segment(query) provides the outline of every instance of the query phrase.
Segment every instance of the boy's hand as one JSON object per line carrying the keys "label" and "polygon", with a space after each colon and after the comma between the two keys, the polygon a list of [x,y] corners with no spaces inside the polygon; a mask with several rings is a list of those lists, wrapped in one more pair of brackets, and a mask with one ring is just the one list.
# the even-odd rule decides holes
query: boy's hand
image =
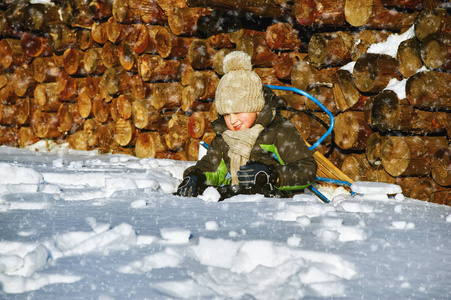
{"label": "boy's hand", "polygon": [[205,187],[205,184],[203,179],[196,175],[189,175],[184,178],[182,182],[177,189],[177,190],[176,194],[180,196],[187,197],[195,197],[202,193]]}
{"label": "boy's hand", "polygon": [[240,186],[241,185],[262,185],[272,183],[277,178],[271,178],[271,173],[269,167],[264,164],[258,163],[251,163],[240,167],[240,169],[237,173]]}

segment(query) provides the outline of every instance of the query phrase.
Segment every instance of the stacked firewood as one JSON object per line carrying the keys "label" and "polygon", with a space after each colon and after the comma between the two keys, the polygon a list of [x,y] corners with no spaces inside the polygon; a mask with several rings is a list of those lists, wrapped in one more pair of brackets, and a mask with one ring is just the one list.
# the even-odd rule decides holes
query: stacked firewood
{"label": "stacked firewood", "polygon": [[[222,58],[233,50],[245,51],[251,56],[254,68],[265,84],[291,86],[304,90],[319,99],[335,116],[335,132],[317,149],[354,180],[380,181],[400,184],[406,196],[451,205],[451,97],[451,35],[451,18],[440,0],[335,0],[255,1],[196,0],[55,0],[50,4],[31,4],[27,1],[3,0],[0,7],[0,145],[24,147],[43,139],[68,142],[73,149],[131,154],[143,158],[148,157],[196,160],[200,139],[210,142],[214,135],[209,123],[218,117],[213,103],[216,87],[222,74]],[[281,112],[294,123],[306,141],[313,144],[326,130],[330,120],[317,106],[303,96],[284,91],[275,91],[286,104]],[[415,35],[400,44],[395,56],[368,52],[369,45],[386,41],[391,34],[401,34],[413,27]],[[406,83],[402,93],[392,87],[395,80]]]}

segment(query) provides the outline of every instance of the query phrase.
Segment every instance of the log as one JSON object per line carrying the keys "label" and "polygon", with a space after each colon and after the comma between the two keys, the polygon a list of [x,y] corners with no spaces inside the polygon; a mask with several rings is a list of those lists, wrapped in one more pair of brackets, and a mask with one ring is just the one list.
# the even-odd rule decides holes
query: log
{"label": "log", "polygon": [[21,126],[20,128],[17,136],[18,144],[20,148],[24,148],[33,144],[37,143],[40,139],[40,138],[36,136],[30,126]]}
{"label": "log", "polygon": [[327,66],[332,66],[343,65],[351,61],[351,52],[354,41],[353,34],[350,32],[338,31],[331,33],[317,33],[312,36],[308,46],[309,60],[312,66],[319,68]]}
{"label": "log", "polygon": [[11,147],[17,147],[18,143],[17,135],[19,130],[13,127],[5,126],[0,126],[0,145],[3,145]]}
{"label": "log", "polygon": [[417,38],[411,38],[400,43],[397,53],[398,69],[401,74],[404,78],[408,78],[413,75],[423,66],[423,62],[421,58],[420,51],[420,44]]}
{"label": "log", "polygon": [[77,39],[79,42],[79,49],[85,51],[91,48],[95,48],[99,47],[99,44],[93,39],[91,29],[90,31],[91,28],[83,30],[81,30],[77,31]]}
{"label": "log", "polygon": [[192,76],[189,85],[194,96],[197,99],[205,101],[215,98],[216,88],[219,83],[220,78],[216,75],[214,71],[196,71]]}
{"label": "log", "polygon": [[451,110],[451,87],[449,83],[451,79],[451,73],[446,73],[434,71],[428,72],[420,72],[413,75],[407,80],[406,87],[406,95],[407,99],[411,105],[422,109],[435,110]]}
{"label": "log", "polygon": [[208,102],[202,101],[197,100],[191,87],[187,86],[183,88],[182,97],[182,101],[181,108],[184,112],[189,113],[205,111],[209,111],[211,106],[212,102]]}
{"label": "log", "polygon": [[83,59],[83,65],[88,74],[95,75],[100,75],[104,73],[107,68],[104,64],[103,62],[102,55],[102,48],[90,48],[85,51]]}
{"label": "log", "polygon": [[8,103],[10,96],[13,93],[12,88],[12,84],[13,74],[7,73],[2,73],[4,74],[0,74],[0,104],[4,104]]}
{"label": "log", "polygon": [[205,16],[210,15],[210,10],[200,7],[185,7],[181,8],[177,7],[173,7],[170,11],[168,17],[168,23],[171,30],[175,35],[180,36],[180,35],[187,36],[191,36],[196,35],[198,26],[197,25],[199,18]]}
{"label": "log", "polygon": [[166,151],[166,149],[162,141],[161,142],[161,137],[158,132],[143,132],[138,135],[135,145],[135,155],[139,158],[148,158],[150,157],[155,158],[157,154]]}
{"label": "log", "polygon": [[381,153],[382,164],[384,168],[390,175],[395,177],[400,176],[427,176],[430,172],[430,164],[427,155],[427,150],[425,145],[421,138],[417,137],[388,137],[382,146]]}
{"label": "log", "polygon": [[442,33],[450,32],[451,28],[451,16],[446,10],[442,9],[427,9],[420,12],[415,21],[414,26],[415,36],[421,41],[422,41],[431,34]]}
{"label": "log", "polygon": [[275,76],[274,69],[272,68],[258,68],[258,67],[253,69],[253,70],[261,79],[263,84],[268,85],[277,85],[282,86],[287,85],[281,81]]}
{"label": "log", "polygon": [[390,183],[394,184],[396,179],[385,171],[385,170],[382,165],[376,165],[371,167],[370,168],[367,172],[366,171],[365,177],[367,181],[379,182]]}
{"label": "log", "polygon": [[85,54],[83,51],[76,49],[72,48],[68,48],[70,49],[65,50],[63,55],[64,63],[64,69],[69,75],[78,76],[83,76],[87,75],[87,71],[84,67],[84,58]]}
{"label": "log", "polygon": [[104,44],[108,41],[107,28],[107,24],[106,22],[100,23],[102,22],[94,22],[92,25],[91,30],[91,34],[94,41],[99,44]]}
{"label": "log", "polygon": [[130,119],[132,115],[132,107],[134,100],[133,96],[129,93],[126,93],[119,95],[117,99],[117,109],[120,117],[126,120]]}
{"label": "log", "polygon": [[33,112],[31,119],[31,127],[35,135],[40,138],[44,138],[57,139],[63,137],[63,133],[58,130],[59,123],[58,120],[57,113],[53,112],[43,112],[38,109]]}
{"label": "log", "polygon": [[77,34],[75,30],[70,28],[63,23],[56,23],[49,25],[47,32],[48,40],[51,47],[54,52],[62,52],[71,47],[77,48],[78,43]]}
{"label": "log", "polygon": [[76,103],[63,103],[58,110],[57,115],[59,125],[58,130],[66,135],[76,133],[74,132],[78,131],[83,128],[84,119],[78,114],[78,107]]}
{"label": "log", "polygon": [[372,44],[377,43],[385,42],[390,34],[390,31],[370,30],[362,30],[354,35],[354,42],[352,46],[351,53],[351,60],[355,61],[363,54],[367,52],[368,49]]}
{"label": "log", "polygon": [[167,16],[160,6],[156,3],[161,1],[149,0],[145,0],[141,2],[141,6],[139,10],[140,12],[141,21],[147,24],[166,24],[168,20]]}
{"label": "log", "polygon": [[87,143],[87,136],[86,132],[82,130],[83,131],[78,131],[67,137],[66,140],[68,143],[70,148],[72,149],[86,151],[90,150]]}
{"label": "log", "polygon": [[180,108],[182,99],[183,86],[178,82],[172,82],[168,83],[154,83],[152,91],[148,100],[153,107],[158,110],[165,108],[167,109]]}
{"label": "log", "polygon": [[295,64],[299,61],[305,58],[307,54],[303,53],[303,54],[296,52],[284,52],[280,54],[280,59],[275,62],[273,69],[274,67],[274,72],[277,77],[278,78],[282,80],[290,80],[291,78],[292,71]]}
{"label": "log", "polygon": [[149,35],[149,31],[145,24],[139,23],[138,24],[134,24],[130,25],[129,32],[129,33],[126,39],[127,44],[132,48],[135,53],[140,54],[141,54],[147,50],[150,43],[149,41],[150,37]]}
{"label": "log", "polygon": [[366,144],[365,153],[367,161],[373,166],[377,166],[381,164],[381,152],[382,146],[385,141],[385,136],[381,136],[378,132],[374,132],[369,136]]}
{"label": "log", "polygon": [[199,139],[191,138],[190,138],[186,144],[185,147],[186,160],[191,161],[196,161],[198,160],[199,148]]}
{"label": "log", "polygon": [[204,7],[214,9],[233,10],[233,11],[238,9],[242,11],[251,13],[251,14],[264,17],[277,18],[282,18],[292,14],[283,8],[272,1],[259,0],[251,1],[239,0],[232,2],[225,0],[187,0],[186,2],[188,6],[193,7]]}
{"label": "log", "polygon": [[292,109],[300,111],[304,111],[305,109],[305,97],[296,93],[293,93],[289,94],[281,95],[280,97],[286,104],[285,106],[288,108],[292,108]]}
{"label": "log", "polygon": [[30,111],[29,98],[19,98],[17,104],[6,104],[0,105],[0,125],[4,125],[16,127],[25,124],[28,119]]}
{"label": "log", "polygon": [[399,99],[396,93],[391,90],[384,90],[376,96],[373,99],[371,111],[371,121],[370,125],[373,126],[379,130],[395,131],[399,131],[407,133],[424,134],[437,134],[445,132],[449,123],[448,117],[446,113],[438,112],[432,112],[415,109],[408,103],[406,99]]}
{"label": "log", "polygon": [[138,68],[139,74],[144,81],[152,82],[163,81],[168,81],[175,80],[179,79],[180,73],[179,71],[181,63],[180,60],[166,60],[157,55],[143,54],[138,58]]}
{"label": "log", "polygon": [[86,1],[80,0],[73,1],[68,1],[63,3],[62,7],[59,12],[60,12],[59,16],[64,23],[72,27],[89,28],[92,26],[93,19],[90,11],[87,6]]}
{"label": "log", "polygon": [[86,84],[84,88],[84,91],[88,97],[93,98],[99,93],[99,87],[101,83],[102,79],[101,77],[97,76],[89,76],[89,74],[86,78]]}
{"label": "log", "polygon": [[42,56],[44,57],[53,55],[53,51],[49,44],[47,39],[41,36],[36,35],[29,32],[23,32],[21,39],[21,46],[23,51],[27,56],[35,58],[35,57]]}
{"label": "log", "polygon": [[209,45],[208,40],[199,39],[195,39],[189,47],[188,52],[188,56],[191,66],[195,69],[200,69],[211,68],[213,64],[213,60],[216,53],[215,49]]}
{"label": "log", "polygon": [[164,136],[166,145],[169,150],[176,151],[183,148],[190,136],[188,132],[188,125],[189,117],[185,115],[178,114],[174,114],[171,118],[168,123],[168,132]]}
{"label": "log", "polygon": [[411,10],[422,11],[423,9],[423,1],[421,0],[381,0],[381,2],[385,7],[390,8],[407,10]]}
{"label": "log", "polygon": [[335,141],[336,145],[342,149],[347,150],[364,150],[367,144],[367,141],[369,137],[373,132],[367,123],[364,117],[364,113],[360,111],[348,111],[338,115],[335,119],[335,125],[334,129],[335,135]]}
{"label": "log", "polygon": [[212,66],[215,72],[219,75],[224,75],[223,66],[223,61],[226,55],[234,51],[233,49],[225,48],[223,48],[216,52],[213,59]]}
{"label": "log", "polygon": [[0,60],[1,66],[3,70],[14,71],[15,68],[28,64],[32,60],[27,56],[26,56],[22,49],[21,45],[20,40],[6,38],[1,40],[0,41]]}
{"label": "log", "polygon": [[186,4],[185,0],[157,0],[157,3],[159,7],[161,7],[166,14],[169,14],[171,10],[175,7],[180,8],[188,7],[187,2]]}
{"label": "log", "polygon": [[293,112],[295,113],[290,113],[289,117],[288,115],[287,117],[296,128],[301,135],[304,140],[306,140],[309,138],[311,130],[311,125],[307,115],[303,112]]}
{"label": "log", "polygon": [[151,84],[144,82],[142,78],[139,74],[135,74],[130,80],[131,92],[133,96],[133,98],[138,99],[143,99],[147,97],[150,93],[151,89]]}
{"label": "log", "polygon": [[119,67],[117,68],[109,68],[103,73],[102,78],[103,84],[108,94],[112,96],[123,93],[129,90],[130,86],[129,82],[130,82],[131,78],[130,74],[123,69]]}
{"label": "log", "polygon": [[118,44],[119,43],[126,39],[129,33],[130,33],[129,26],[117,22],[114,18],[115,17],[110,17],[107,22],[106,27],[106,31],[108,38],[108,40],[112,43]]}
{"label": "log", "polygon": [[[333,114],[337,114],[337,109],[334,98],[333,89],[333,85],[327,84],[310,84],[305,91],[309,94],[314,97],[320,102]],[[311,111],[323,111],[318,105],[306,97],[304,97],[305,105],[306,108]]]}
{"label": "log", "polygon": [[[140,13],[139,10],[142,9],[141,4],[143,1],[145,4],[145,1],[121,0],[114,0],[112,7],[112,16],[117,22],[130,24],[137,23],[141,21]],[[149,4],[153,4],[153,1],[149,3]]]}
{"label": "log", "polygon": [[120,65],[127,71],[129,71],[133,73],[136,73],[137,69],[136,56],[137,56],[130,45],[126,42],[124,41],[119,44],[118,49],[118,53]]}
{"label": "log", "polygon": [[15,69],[14,72],[13,80],[12,84],[12,88],[15,94],[19,97],[23,97],[30,96],[34,90],[37,84],[37,82],[33,79],[32,72],[30,69],[21,66]]}
{"label": "log", "polygon": [[432,34],[422,40],[420,54],[421,52],[421,58],[426,66],[430,69],[433,69],[446,72],[451,70],[451,32],[446,33]]}
{"label": "log", "polygon": [[101,97],[97,96],[93,99],[92,110],[93,114],[96,120],[101,123],[104,123],[108,121],[110,116],[110,104],[104,101]]}
{"label": "log", "polygon": [[157,51],[160,56],[164,58],[181,58],[185,57],[188,53],[189,46],[193,42],[195,38],[189,37],[179,37],[170,32],[169,28],[163,27],[159,27],[157,32],[155,38],[157,45]]}
{"label": "log", "polygon": [[148,130],[156,130],[160,129],[160,126],[163,120],[163,118],[159,111],[156,110],[150,103],[150,102],[144,99],[137,99],[133,102],[132,113],[133,119],[133,123],[136,128]]}
{"label": "log", "polygon": [[119,60],[117,50],[117,46],[112,43],[108,41],[103,45],[102,49],[101,54],[102,61],[105,67],[108,68],[114,67],[118,65],[119,64]]}
{"label": "log", "polygon": [[117,103],[117,97],[114,97],[110,102],[110,107],[109,105],[110,110],[110,114],[112,121],[116,122],[120,117],[118,110]]}
{"label": "log", "polygon": [[22,19],[21,26],[24,30],[29,31],[35,31],[44,30],[47,25],[56,22],[60,22],[60,15],[58,6],[46,5],[38,3],[36,4],[30,4],[26,6],[20,11],[22,14]]}
{"label": "log", "polygon": [[265,35],[242,35],[236,42],[236,49],[244,52],[248,54],[251,58],[252,63],[254,67],[273,67],[276,62],[278,61],[279,57],[276,53],[271,50],[266,43]]}
{"label": "log", "polygon": [[55,57],[51,56],[52,57],[36,57],[32,62],[30,66],[32,73],[33,79],[40,83],[47,82],[51,82],[56,80],[59,75],[61,70],[55,62]]}
{"label": "log", "polygon": [[338,111],[344,112],[351,108],[360,108],[365,100],[359,91],[356,87],[353,80],[351,72],[347,70],[340,70],[342,69],[336,71],[335,78],[335,82],[333,85],[333,91],[335,103]]}
{"label": "log", "polygon": [[80,94],[79,92],[77,99],[78,113],[81,117],[86,119],[94,117],[92,109],[92,100],[91,98],[86,91],[86,89],[84,89]]}
{"label": "log", "polygon": [[58,84],[55,82],[51,82],[45,83],[38,84],[34,90],[34,97],[32,103],[34,107],[42,111],[47,112],[57,112],[61,104],[59,97]]}
{"label": "log", "polygon": [[375,94],[383,90],[388,84],[391,79],[395,78],[401,80],[400,76],[397,72],[397,62],[395,58],[385,54],[366,53],[360,56],[356,61],[353,72],[355,86],[362,92]]}
{"label": "log", "polygon": [[115,122],[115,127],[114,138],[117,143],[121,146],[125,146],[134,145],[139,132],[130,121],[125,120],[121,118]]}
{"label": "log", "polygon": [[386,29],[396,31],[404,31],[412,26],[418,13],[417,12],[409,13],[385,8],[379,0],[345,0],[345,20],[351,25],[355,27],[365,26],[376,29]]}
{"label": "log", "polygon": [[181,62],[179,70],[180,81],[183,86],[188,86],[190,82],[191,78],[195,71],[192,67],[187,57],[186,57],[182,59]]}
{"label": "log", "polygon": [[208,38],[208,43],[215,49],[232,48],[234,47],[234,44],[231,42],[230,37],[228,33],[219,33],[214,35],[213,35]]}
{"label": "log", "polygon": [[353,180],[356,181],[367,181],[367,175],[368,171],[371,167],[365,157],[365,154],[352,154],[346,156],[341,166],[341,170]]}
{"label": "log", "polygon": [[212,131],[210,124],[209,113],[207,112],[194,112],[189,118],[187,126],[188,128],[188,133],[194,138],[199,139],[203,136],[206,131]]}
{"label": "log", "polygon": [[294,1],[294,5],[293,9],[296,19],[298,23],[304,26],[326,26],[330,25],[337,26],[342,26],[346,24],[345,15],[345,5],[344,1],[336,0],[331,1],[329,0],[321,0],[317,1],[309,0],[298,0]]}
{"label": "log", "polygon": [[292,24],[279,22],[272,25],[267,28],[265,36],[267,45],[274,51],[299,51],[302,46],[302,43],[299,36],[300,34],[298,30],[294,28]]}
{"label": "log", "polygon": [[441,186],[448,187],[446,186],[451,186],[451,149],[449,145],[448,146],[438,150],[433,153],[431,159],[431,176],[435,182]]}

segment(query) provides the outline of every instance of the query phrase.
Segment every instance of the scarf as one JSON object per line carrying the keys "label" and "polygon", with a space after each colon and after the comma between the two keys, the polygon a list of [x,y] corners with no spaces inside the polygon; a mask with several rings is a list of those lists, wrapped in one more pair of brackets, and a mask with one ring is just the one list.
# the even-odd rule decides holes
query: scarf
{"label": "scarf", "polygon": [[246,164],[250,157],[250,153],[259,135],[264,129],[264,128],[261,124],[257,124],[250,128],[237,131],[233,131],[229,130],[224,131],[222,135],[225,141],[229,147],[228,155],[230,158],[230,170],[232,181],[234,185],[239,183],[238,179],[237,172],[241,166]]}

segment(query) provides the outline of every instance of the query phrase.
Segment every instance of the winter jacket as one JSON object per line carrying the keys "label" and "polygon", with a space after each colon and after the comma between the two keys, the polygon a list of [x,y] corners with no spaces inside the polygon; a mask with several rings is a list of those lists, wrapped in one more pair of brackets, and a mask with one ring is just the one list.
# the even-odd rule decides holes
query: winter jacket
{"label": "winter jacket", "polygon": [[[277,171],[279,178],[276,187],[282,190],[292,190],[303,189],[315,180],[317,168],[317,164],[306,144],[294,125],[289,120],[277,113],[277,108],[280,102],[276,95],[269,88],[264,87],[266,105],[258,115],[255,123],[262,124],[265,128],[260,134],[255,143],[251,151],[249,161],[262,163],[269,166]],[[227,174],[230,167],[230,159],[227,154],[229,147],[221,135],[224,131],[228,129],[223,117],[219,115],[219,118],[212,123],[212,127],[216,134],[205,156],[194,165],[185,170],[184,177],[189,175],[203,173],[206,177],[207,181],[207,185],[218,186],[230,184],[230,180],[227,180]]]}

